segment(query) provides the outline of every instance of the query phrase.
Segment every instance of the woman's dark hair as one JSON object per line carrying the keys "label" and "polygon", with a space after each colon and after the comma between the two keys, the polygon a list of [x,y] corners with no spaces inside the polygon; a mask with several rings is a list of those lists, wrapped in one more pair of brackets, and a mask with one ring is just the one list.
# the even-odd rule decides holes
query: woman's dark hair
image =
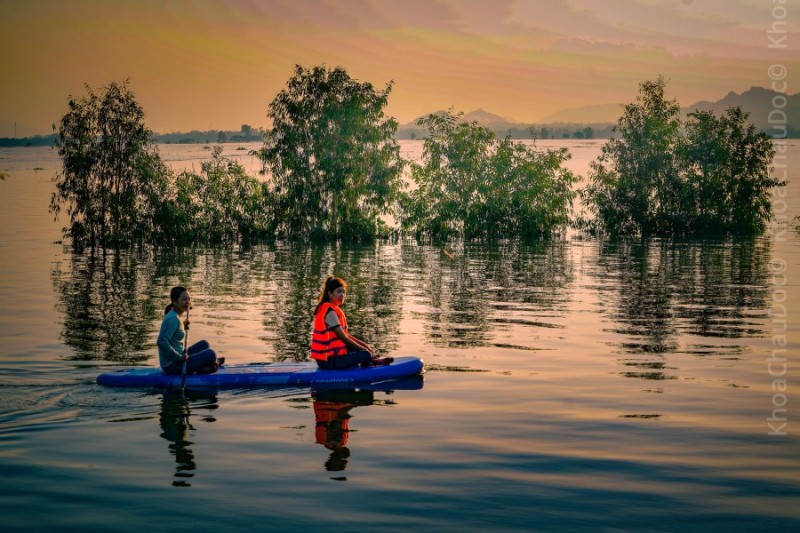
{"label": "woman's dark hair", "polygon": [[[170,296],[171,302],[176,302],[183,292],[189,292],[183,286],[177,286],[172,288],[170,292]],[[170,303],[170,304],[166,306],[164,314],[168,314],[174,307],[174,303]]]}
{"label": "woman's dark hair", "polygon": [[329,293],[340,287],[344,287],[346,290],[347,284],[343,279],[333,276],[329,276],[324,280],[323,285],[314,314],[316,316],[322,304],[330,302],[330,298]]}

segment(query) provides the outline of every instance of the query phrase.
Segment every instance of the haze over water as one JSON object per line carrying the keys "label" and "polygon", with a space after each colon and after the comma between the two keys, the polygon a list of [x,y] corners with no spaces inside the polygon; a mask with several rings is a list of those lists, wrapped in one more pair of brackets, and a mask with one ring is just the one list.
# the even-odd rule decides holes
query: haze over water
{"label": "haze over water", "polygon": [[[800,448],[792,387],[798,330],[800,235],[787,223],[800,213],[800,148],[789,142],[786,207],[776,203],[776,231],[756,240],[661,240],[610,242],[572,236],[540,244],[508,242],[435,246],[404,242],[357,246],[274,245],[242,249],[153,250],[76,255],[59,243],[59,227],[46,210],[58,161],[54,150],[37,148],[0,150],[4,210],[0,211],[0,411],[0,506],[5,530],[41,529],[160,530],[336,527],[349,530],[430,529],[562,530],[587,528],[792,530],[800,526]],[[232,364],[306,357],[313,304],[323,276],[341,274],[350,283],[346,309],[352,330],[390,355],[419,355],[429,367],[423,382],[398,383],[385,390],[312,391],[305,389],[190,391],[185,397],[156,390],[108,390],[93,383],[97,373],[132,364],[156,365],[155,335],[170,286],[185,283],[193,294],[191,339],[205,338]],[[568,167],[585,176],[603,141],[543,141],[540,146],[568,146],[573,155]],[[161,145],[162,157],[176,169],[198,166],[211,152],[198,145]],[[777,337],[788,338],[788,368],[769,363]],[[254,173],[259,162],[232,144],[224,149]],[[418,157],[422,143],[402,142],[404,157]],[[320,432],[320,417],[328,413],[337,422]],[[782,330],[781,305],[787,306],[786,331]],[[776,390],[784,376],[790,388]]]}

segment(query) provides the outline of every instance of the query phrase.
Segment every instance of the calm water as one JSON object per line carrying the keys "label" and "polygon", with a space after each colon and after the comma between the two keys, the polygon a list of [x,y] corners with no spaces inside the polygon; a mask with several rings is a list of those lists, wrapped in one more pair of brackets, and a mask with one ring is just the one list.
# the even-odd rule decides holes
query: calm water
{"label": "calm water", "polygon": [[[725,529],[787,530],[800,527],[800,425],[796,404],[800,235],[784,223],[767,237],[752,241],[653,241],[616,244],[572,237],[544,245],[506,243],[442,247],[404,243],[354,247],[263,246],[249,249],[156,251],[74,256],[59,243],[59,226],[46,211],[58,160],[50,149],[0,149],[0,199],[0,510],[3,530],[279,530],[436,530]],[[304,389],[189,391],[185,397],[156,390],[114,390],[94,385],[97,373],[122,366],[156,364],[155,335],[169,287],[180,282],[193,290],[192,339],[207,338],[232,364],[305,357],[313,301],[322,277],[331,271],[350,281],[347,311],[352,329],[390,355],[420,355],[429,367],[423,381],[398,383],[393,390],[312,391]],[[800,145],[795,141],[788,150],[789,184],[778,222],[800,215]],[[195,166],[211,153],[200,146],[162,146],[163,156],[177,169]],[[602,142],[573,142],[571,168],[584,174]],[[769,356],[782,338],[788,339],[788,370]],[[258,162],[231,144],[225,150],[253,171]],[[406,156],[419,155],[420,143],[403,143]],[[316,425],[322,419],[332,419],[328,432]]]}

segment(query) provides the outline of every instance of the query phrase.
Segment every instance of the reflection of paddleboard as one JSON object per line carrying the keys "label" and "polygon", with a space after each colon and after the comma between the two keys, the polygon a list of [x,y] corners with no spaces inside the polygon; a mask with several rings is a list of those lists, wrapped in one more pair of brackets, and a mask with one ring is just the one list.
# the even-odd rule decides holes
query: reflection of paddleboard
{"label": "reflection of paddleboard", "polygon": [[[397,357],[390,365],[365,368],[356,367],[342,370],[320,370],[314,362],[284,362],[267,364],[225,365],[213,374],[194,374],[186,376],[186,386],[229,386],[233,387],[271,385],[286,385],[290,386],[303,385],[336,385],[347,386],[351,384],[372,382],[397,379],[421,374],[424,368],[423,361],[416,357]],[[116,387],[181,387],[181,375],[166,375],[160,368],[134,368],[98,375],[97,384]]]}
{"label": "reflection of paddleboard", "polygon": [[[424,379],[422,374],[395,379],[355,384],[351,387],[362,391],[385,392],[391,392],[399,390],[422,390],[424,383]],[[340,390],[348,387],[343,387],[335,384],[331,385],[317,384],[312,389],[316,391],[325,391],[331,389],[335,389]]]}

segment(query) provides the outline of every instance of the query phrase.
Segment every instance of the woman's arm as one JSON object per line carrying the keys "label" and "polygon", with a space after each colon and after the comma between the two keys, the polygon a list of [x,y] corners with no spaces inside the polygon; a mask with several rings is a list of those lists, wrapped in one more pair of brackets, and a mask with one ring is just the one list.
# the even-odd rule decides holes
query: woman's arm
{"label": "woman's arm", "polygon": [[360,346],[361,348],[366,350],[372,353],[374,353],[373,349],[370,345],[363,341],[351,335],[350,334],[350,339],[356,344]]}
{"label": "woman's arm", "polygon": [[169,341],[175,334],[180,325],[179,320],[164,319],[162,322],[158,337],[157,338],[157,346],[167,354],[172,360],[179,361],[184,359],[184,354],[175,350]]}
{"label": "woman's arm", "polygon": [[357,351],[362,349],[374,354],[374,349],[366,343],[344,331],[339,322],[337,314],[335,313],[333,309],[329,309],[325,317],[326,326],[337,335],[337,336],[349,349]]}
{"label": "woman's arm", "polygon": [[349,348],[353,350],[366,350],[373,354],[372,348],[369,345],[350,335],[344,332],[341,326],[335,326],[332,331],[336,334],[339,339]]}

